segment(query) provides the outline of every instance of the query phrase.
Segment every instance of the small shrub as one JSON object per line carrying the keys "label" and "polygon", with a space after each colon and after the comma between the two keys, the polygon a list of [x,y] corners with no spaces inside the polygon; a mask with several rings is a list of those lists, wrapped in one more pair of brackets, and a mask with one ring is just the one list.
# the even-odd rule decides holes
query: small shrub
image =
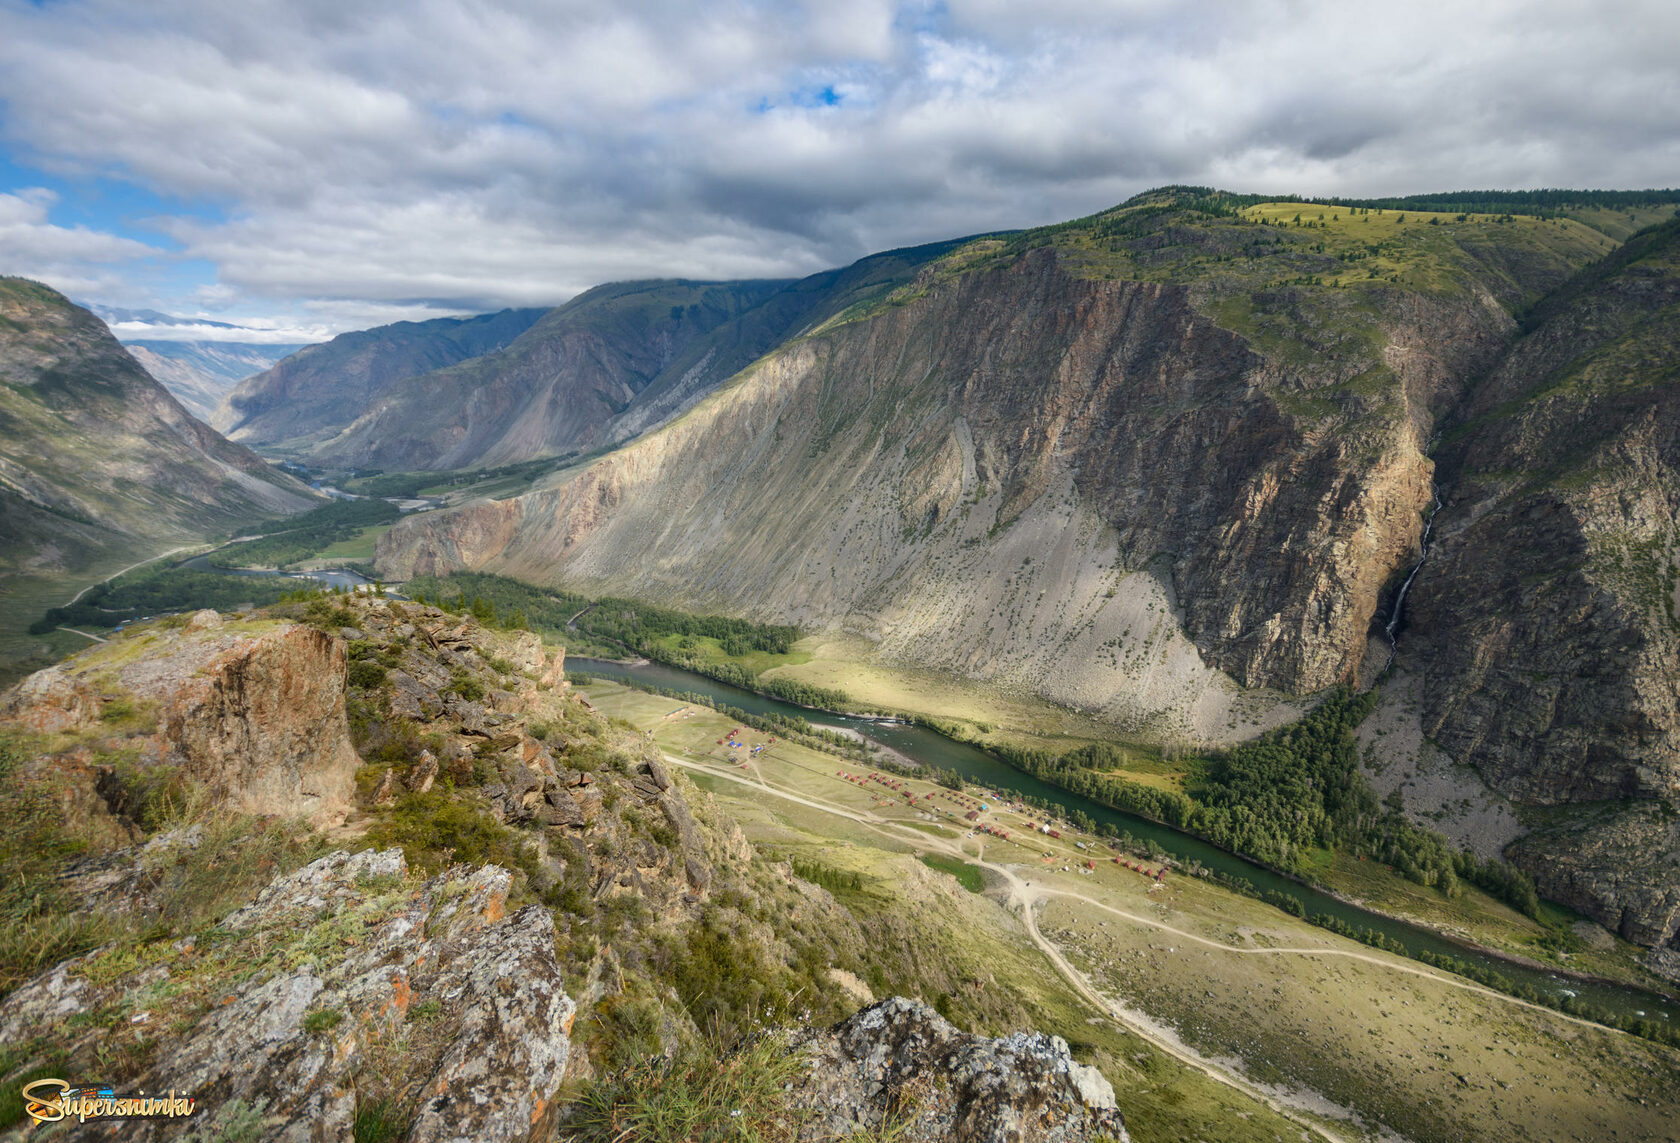
{"label": "small shrub", "polygon": [[258,1143],[264,1134],[267,1099],[260,1097],[253,1102],[235,1099],[219,1105],[212,1116],[194,1126],[192,1130],[180,1137],[180,1143]]}
{"label": "small shrub", "polygon": [[377,663],[364,660],[357,660],[350,663],[348,669],[348,681],[350,686],[365,689],[377,688],[385,683],[387,675],[387,669]]}
{"label": "small shrub", "polygon": [[353,1124],[353,1143],[393,1143],[402,1136],[407,1127],[407,1117],[398,1101],[389,1097],[358,1101]]}
{"label": "small shrub", "polygon": [[368,842],[380,848],[400,844],[411,866],[429,873],[436,873],[455,861],[476,864],[495,863],[511,869],[521,868],[523,844],[516,834],[497,821],[480,801],[468,796],[455,797],[447,791],[435,788],[425,794],[410,794],[377,820],[367,833]]}
{"label": "small shrub", "polygon": [[463,671],[455,674],[451,682],[442,689],[454,693],[467,701],[474,702],[482,700],[486,692],[482,682]]}

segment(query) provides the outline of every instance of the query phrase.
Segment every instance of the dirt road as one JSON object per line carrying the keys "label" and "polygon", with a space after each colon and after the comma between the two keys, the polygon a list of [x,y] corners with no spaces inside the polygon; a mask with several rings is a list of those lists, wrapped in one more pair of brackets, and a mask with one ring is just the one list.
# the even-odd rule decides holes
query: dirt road
{"label": "dirt road", "polygon": [[[1090,1007],[1176,1059],[1221,1084],[1232,1087],[1330,1143],[1349,1142],[1243,1078],[1216,1065],[1172,1037],[1165,1036],[1153,1022],[1143,1020],[1102,998],[1087,980],[1037,928],[1033,906],[1050,894],[1044,890],[1033,891],[1011,870],[971,854],[957,841],[946,841],[866,812],[862,813],[778,789],[728,771],[667,755],[663,757],[676,766],[701,772],[792,802],[851,820],[898,841],[912,841],[919,846],[971,861],[1001,876],[1009,887],[1006,908],[1020,916],[1030,939]],[[1142,918],[1144,924],[1156,923]]]}

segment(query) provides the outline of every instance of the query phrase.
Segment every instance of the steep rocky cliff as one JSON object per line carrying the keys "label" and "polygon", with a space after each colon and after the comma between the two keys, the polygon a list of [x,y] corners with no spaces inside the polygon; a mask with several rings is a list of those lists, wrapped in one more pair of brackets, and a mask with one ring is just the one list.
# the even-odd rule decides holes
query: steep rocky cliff
{"label": "steep rocky cliff", "polygon": [[1524,807],[1592,806],[1590,814],[1530,813],[1540,828],[1513,851],[1547,894],[1575,905],[1631,939],[1660,944],[1680,930],[1680,896],[1674,889],[1680,841],[1660,805],[1680,806],[1680,389],[1680,222],[1646,233],[1535,310],[1526,333],[1467,402],[1463,422],[1439,449],[1445,504],[1437,522],[1437,549],[1413,590],[1400,663],[1424,678],[1422,729],[1454,759],[1472,764],[1492,788]]}
{"label": "steep rocky cliff", "polygon": [[297,448],[330,436],[361,414],[373,397],[394,382],[503,348],[537,321],[547,311],[523,308],[467,318],[443,318],[420,322],[404,322],[340,335],[325,343],[307,347],[242,381],[221,401],[210,421],[233,440],[256,446],[292,445]]}
{"label": "steep rocky cliff", "polygon": [[1383,588],[1416,545],[1432,469],[1422,450],[1438,418],[1495,359],[1515,326],[1511,315],[1609,243],[1588,229],[1529,220],[1444,227],[1364,215],[1304,224],[1169,193],[1064,227],[960,245],[879,304],[858,308],[776,351],[683,417],[548,490],[404,522],[380,543],[380,568],[391,576],[467,568],[867,635],[886,659],[946,668],[1103,713],[1131,729],[1217,739],[1240,733],[1237,685],[1308,693],[1358,676]]}

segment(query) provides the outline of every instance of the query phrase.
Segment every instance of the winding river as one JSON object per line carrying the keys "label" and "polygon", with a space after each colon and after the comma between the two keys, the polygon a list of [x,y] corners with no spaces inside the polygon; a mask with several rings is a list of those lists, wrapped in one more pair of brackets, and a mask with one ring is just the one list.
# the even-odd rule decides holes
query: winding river
{"label": "winding river", "polygon": [[249,568],[230,568],[209,564],[208,553],[182,562],[176,567],[197,571],[207,571],[234,576],[250,578],[280,577],[312,580],[331,587],[352,590],[368,585],[372,582],[359,574],[345,569],[322,569],[304,572],[287,572],[271,569]]}
{"label": "winding river", "polygon": [[1356,927],[1374,929],[1413,950],[1455,957],[1557,997],[1574,996],[1593,1006],[1624,1016],[1680,1021],[1680,1003],[1636,988],[1570,977],[1493,956],[1431,930],[1365,910],[1163,825],[1101,805],[1048,784],[1011,767],[986,752],[918,726],[870,720],[801,707],[737,688],[679,668],[653,663],[634,665],[572,656],[567,665],[599,677],[633,680],[648,685],[694,694],[752,713],[801,717],[815,725],[853,731],[926,765],[958,771],[966,780],[997,790],[1027,795],[1070,811],[1076,809],[1141,839],[1152,840],[1174,856],[1253,883],[1261,890],[1274,889],[1300,898],[1309,914],[1328,914]]}

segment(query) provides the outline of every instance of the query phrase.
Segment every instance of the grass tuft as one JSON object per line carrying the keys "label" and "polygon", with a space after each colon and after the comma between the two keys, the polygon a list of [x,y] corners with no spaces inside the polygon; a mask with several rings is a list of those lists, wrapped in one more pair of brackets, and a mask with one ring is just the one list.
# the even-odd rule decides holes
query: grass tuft
{"label": "grass tuft", "polygon": [[623,1140],[706,1140],[722,1143],[790,1143],[797,1135],[800,1116],[789,1105],[784,1089],[800,1074],[804,1061],[781,1035],[764,1035],[729,1050],[708,1039],[676,1058],[654,1057],[621,1072],[593,1080],[581,1093],[567,1126],[569,1137],[582,1143],[618,1143]]}

